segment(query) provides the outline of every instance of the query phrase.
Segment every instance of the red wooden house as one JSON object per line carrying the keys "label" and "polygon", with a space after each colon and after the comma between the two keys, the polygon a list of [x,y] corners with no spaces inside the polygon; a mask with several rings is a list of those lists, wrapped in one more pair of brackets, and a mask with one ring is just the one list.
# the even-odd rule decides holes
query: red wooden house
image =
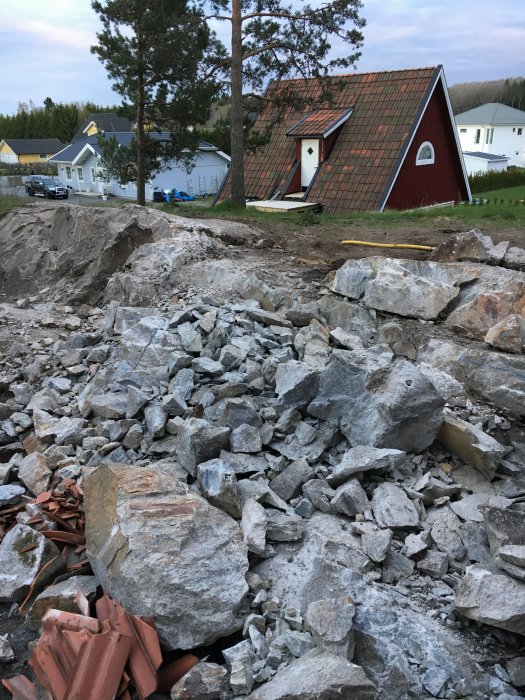
{"label": "red wooden house", "polygon": [[[438,67],[330,77],[334,87],[330,104],[315,103],[322,90],[316,79],[294,81],[296,90],[313,98],[315,107],[305,114],[290,111],[278,126],[273,127],[269,144],[245,155],[246,198],[256,200],[286,200],[320,203],[329,214],[363,210],[406,209],[472,199],[442,67]],[[262,132],[274,117],[271,106],[268,102],[257,118],[254,129]],[[267,95],[290,87],[290,80],[270,84]],[[228,178],[220,195],[221,200],[230,197]]]}

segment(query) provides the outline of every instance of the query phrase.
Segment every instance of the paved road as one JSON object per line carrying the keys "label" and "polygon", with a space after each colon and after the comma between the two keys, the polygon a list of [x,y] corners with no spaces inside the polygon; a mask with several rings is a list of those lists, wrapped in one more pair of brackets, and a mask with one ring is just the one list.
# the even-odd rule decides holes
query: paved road
{"label": "paved road", "polygon": [[[113,197],[104,202],[100,196],[87,195],[81,195],[74,193],[70,193],[68,200],[59,199],[61,200],[49,199],[51,200],[44,200],[49,203],[60,203],[66,201],[73,204],[80,204],[86,206],[98,206],[111,205],[115,200]],[[26,193],[24,186],[11,187],[2,184],[0,187],[0,195],[15,195],[27,199],[28,203],[36,201],[43,201],[43,197],[29,197]]]}

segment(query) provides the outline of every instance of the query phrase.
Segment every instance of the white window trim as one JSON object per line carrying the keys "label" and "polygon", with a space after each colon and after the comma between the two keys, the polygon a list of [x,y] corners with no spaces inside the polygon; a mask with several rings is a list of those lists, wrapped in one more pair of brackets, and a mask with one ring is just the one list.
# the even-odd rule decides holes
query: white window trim
{"label": "white window trim", "polygon": [[78,183],[79,182],[84,182],[84,179],[83,168],[79,166],[79,167],[76,168],[77,172]]}
{"label": "white window trim", "polygon": [[[434,148],[431,142],[425,140],[420,146],[416,158],[416,166],[421,166],[434,164],[435,160],[435,153]],[[421,153],[425,148],[429,148],[431,152],[431,158],[421,159]]]}
{"label": "white window trim", "polygon": [[72,170],[71,166],[67,165],[65,167],[65,176],[67,181],[72,181]]}
{"label": "white window trim", "polygon": [[97,179],[96,172],[96,168],[92,167],[90,169],[90,175],[91,181],[94,185],[96,183]]}

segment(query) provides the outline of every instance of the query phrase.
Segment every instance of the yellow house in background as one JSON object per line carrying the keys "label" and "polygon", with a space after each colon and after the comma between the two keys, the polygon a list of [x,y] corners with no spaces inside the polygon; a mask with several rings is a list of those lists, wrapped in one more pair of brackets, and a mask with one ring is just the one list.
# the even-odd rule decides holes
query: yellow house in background
{"label": "yellow house in background", "polygon": [[64,144],[60,140],[55,138],[45,139],[12,139],[8,138],[0,141],[0,163],[22,164],[44,162],[64,148]]}

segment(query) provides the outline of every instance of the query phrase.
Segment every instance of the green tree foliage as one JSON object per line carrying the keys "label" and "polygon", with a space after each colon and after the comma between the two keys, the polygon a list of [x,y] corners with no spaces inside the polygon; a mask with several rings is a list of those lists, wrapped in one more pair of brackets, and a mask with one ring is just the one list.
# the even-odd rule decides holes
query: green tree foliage
{"label": "green tree foliage", "polygon": [[[99,14],[104,30],[97,35],[99,44],[92,47],[92,51],[104,65],[113,83],[113,89],[122,96],[124,107],[132,114],[136,127],[135,141],[130,148],[118,155],[110,141],[102,142],[103,158],[109,164],[120,161],[128,162],[127,175],[137,183],[137,200],[139,204],[145,204],[145,184],[155,167],[171,159],[183,157],[196,146],[197,134],[189,127],[206,120],[216,86],[203,71],[202,59],[205,52],[214,51],[215,41],[199,10],[189,6],[185,0],[93,0],[92,7]],[[171,137],[164,139],[148,138],[148,132],[167,132]],[[130,158],[135,158],[136,168],[129,167]]]}
{"label": "green tree foliage", "polygon": [[[288,4],[283,0],[200,0],[209,21],[224,22],[231,28],[231,51],[215,63],[215,76],[222,78],[223,88],[231,93],[231,186],[233,202],[245,205],[244,174],[244,155],[245,139],[244,132],[243,93],[259,94],[270,79],[279,80],[289,78],[322,78],[336,70],[346,69],[354,65],[359,56],[358,48],[362,45],[363,37],[361,30],[366,22],[359,15],[362,5],[361,0],[338,0],[310,5],[304,2]],[[276,107],[276,115],[292,105],[296,108],[304,107],[290,83],[287,90],[279,90],[279,103]]]}
{"label": "green tree foliage", "polygon": [[64,143],[69,143],[89,113],[116,111],[115,107],[102,106],[91,103],[54,103],[51,98],[46,98],[43,108],[36,107],[30,100],[29,104],[21,103],[16,114],[12,115],[0,115],[0,139],[13,138],[58,138]]}

